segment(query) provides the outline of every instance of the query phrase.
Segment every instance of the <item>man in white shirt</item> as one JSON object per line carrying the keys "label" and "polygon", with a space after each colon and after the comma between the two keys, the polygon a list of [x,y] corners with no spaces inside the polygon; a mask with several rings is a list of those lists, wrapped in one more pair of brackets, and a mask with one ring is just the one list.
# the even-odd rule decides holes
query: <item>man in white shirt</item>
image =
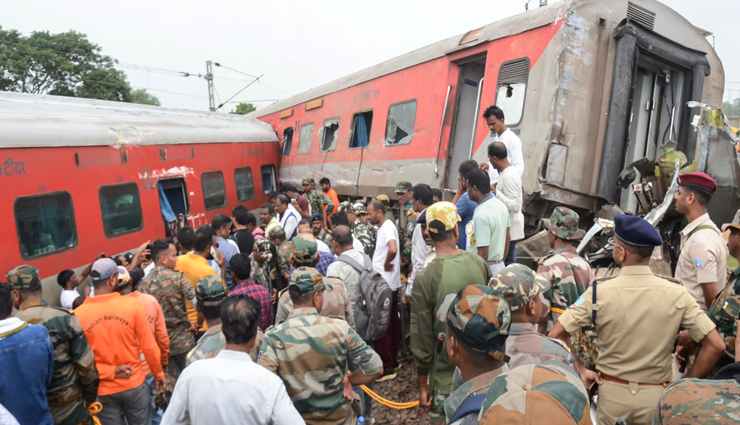
{"label": "man in white shirt", "polygon": [[290,200],[287,195],[281,193],[274,198],[273,203],[275,209],[279,216],[279,223],[285,231],[287,240],[291,240],[297,233],[298,223],[301,219],[301,217],[297,210],[292,206]]}
{"label": "man in white shirt", "polygon": [[503,142],[494,142],[488,146],[488,154],[490,162],[499,174],[499,180],[496,186],[492,188],[492,192],[508,209],[511,221],[509,250],[505,262],[506,266],[516,262],[516,243],[520,240],[524,239],[524,216],[522,210],[523,193],[521,176],[516,168],[512,165],[507,156],[507,149]]}
{"label": "man in white shirt", "polygon": [[[417,220],[412,236],[412,245],[411,254],[412,270],[409,277],[405,293],[406,297],[406,302],[410,305],[413,283],[417,275],[422,269],[426,260],[429,249],[424,239],[421,227]],[[433,204],[433,195],[431,187],[425,184],[418,184],[412,188],[412,206],[417,213],[420,213],[419,217],[425,215],[425,209]]]}
{"label": "man in white shirt", "polygon": [[249,352],[255,342],[261,309],[259,303],[247,295],[235,295],[226,298],[221,308],[222,331],[226,342],[223,350],[214,358],[201,360],[188,366],[179,377],[169,405],[162,420],[163,425],[178,424],[263,424],[288,425],[305,423],[289,398],[284,384],[279,377],[252,361]]}
{"label": "man in white shirt", "polygon": [[382,201],[373,200],[368,206],[367,210],[370,223],[378,226],[377,236],[372,265],[374,270],[381,274],[393,292],[388,330],[384,336],[376,342],[376,349],[384,364],[384,376],[378,382],[395,378],[398,365],[397,358],[401,335],[401,326],[398,314],[398,290],[401,286],[400,271],[400,259],[398,241],[398,232],[394,223],[385,217],[384,205]]}
{"label": "man in white shirt", "polygon": [[[521,141],[517,135],[505,126],[505,118],[503,110],[496,106],[490,106],[484,111],[483,116],[486,120],[490,132],[482,143],[490,145],[493,142],[502,142],[507,148],[507,156],[512,166],[516,168],[520,177],[524,174],[524,164]],[[499,181],[499,173],[491,163],[482,163],[480,167],[488,171],[491,185],[492,186]]]}

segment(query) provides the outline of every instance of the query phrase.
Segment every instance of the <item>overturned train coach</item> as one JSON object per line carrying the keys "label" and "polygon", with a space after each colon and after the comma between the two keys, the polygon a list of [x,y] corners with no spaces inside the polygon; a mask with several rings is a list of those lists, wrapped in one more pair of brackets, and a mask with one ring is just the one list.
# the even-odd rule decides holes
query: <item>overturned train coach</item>
{"label": "overturned train coach", "polygon": [[[398,180],[421,182],[453,192],[457,189],[458,165],[467,158],[486,161],[489,131],[480,115],[487,106],[495,104],[505,110],[505,124],[521,138],[525,165],[523,180],[528,230],[536,230],[541,218],[559,204],[569,205],[588,217],[606,204],[615,204],[628,212],[637,212],[635,198],[615,185],[622,170],[640,158],[656,161],[661,146],[673,139],[690,162],[698,157],[697,133],[691,123],[700,110],[686,105],[690,100],[720,106],[725,82],[722,65],[705,32],[662,3],[652,0],[589,0],[561,2],[523,13],[414,51],[256,111],[251,115],[272,125],[282,142],[281,180],[300,184],[302,177],[329,177],[340,196],[374,196],[380,193],[391,194]],[[720,192],[714,201],[732,214],[738,207],[738,171],[735,151],[728,145],[726,154],[717,148],[706,171],[721,170]],[[712,214],[719,223],[727,218]]]}
{"label": "overturned train coach", "polygon": [[144,243],[173,234],[177,227],[210,224],[214,215],[221,213],[230,216],[233,208],[241,203],[252,211],[267,200],[276,187],[279,146],[274,131],[265,123],[239,116],[82,99],[0,92],[0,218],[0,238],[3,242],[0,260],[0,280],[4,280],[7,271],[20,264],[30,264],[38,269],[42,279],[45,302],[58,306],[61,288],[56,282],[56,274],[65,269],[76,269],[78,273],[100,253],[112,256],[131,251]]}

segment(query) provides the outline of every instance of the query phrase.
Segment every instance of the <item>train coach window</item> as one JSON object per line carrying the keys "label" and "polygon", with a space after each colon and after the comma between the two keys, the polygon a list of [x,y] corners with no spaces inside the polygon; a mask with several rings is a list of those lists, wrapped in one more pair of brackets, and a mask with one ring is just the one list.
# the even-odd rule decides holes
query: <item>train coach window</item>
{"label": "train coach window", "polygon": [[338,136],[339,124],[340,118],[331,118],[326,120],[325,119],[323,126],[320,131],[320,138],[321,142],[320,151],[322,152],[331,151],[335,150]]}
{"label": "train coach window", "polygon": [[528,57],[507,62],[502,65],[499,71],[495,105],[501,108],[504,112],[506,126],[516,126],[521,122],[523,115],[529,69],[530,63]]}
{"label": "train coach window", "polygon": [[103,223],[104,232],[107,237],[114,237],[136,231],[143,228],[143,219],[138,187],[136,183],[125,183],[125,184],[102,186],[99,192],[99,197]]}
{"label": "train coach window", "polygon": [[275,169],[274,165],[270,164],[266,165],[262,165],[261,170],[263,189],[265,195],[273,193],[277,187],[277,183]]}
{"label": "train coach window", "polygon": [[289,156],[292,147],[293,129],[292,127],[284,130],[283,137],[283,143],[282,156]]}
{"label": "train coach window", "polygon": [[312,139],[313,135],[314,125],[313,123],[309,123],[302,126],[301,127],[299,139],[299,144],[297,150],[297,154],[306,154],[310,152]]}
{"label": "train coach window", "polygon": [[213,172],[206,172],[201,175],[201,179],[203,192],[204,202],[207,211],[220,208],[226,205],[226,195],[223,175],[221,171],[215,171]]}
{"label": "train coach window", "polygon": [[370,138],[373,115],[373,111],[368,111],[357,113],[353,116],[352,127],[352,133],[349,148],[364,148],[368,146]]}
{"label": "train coach window", "polygon": [[244,167],[235,169],[235,179],[237,191],[237,197],[240,202],[255,198],[255,194],[253,178],[251,167]]}
{"label": "train coach window", "polygon": [[417,100],[412,100],[390,105],[387,122],[385,144],[388,146],[405,145],[410,143],[413,137],[417,104]]}
{"label": "train coach window", "polygon": [[77,246],[77,237],[72,200],[69,192],[57,192],[38,196],[20,197],[15,200],[14,209],[18,238],[21,254],[24,259],[35,258]]}

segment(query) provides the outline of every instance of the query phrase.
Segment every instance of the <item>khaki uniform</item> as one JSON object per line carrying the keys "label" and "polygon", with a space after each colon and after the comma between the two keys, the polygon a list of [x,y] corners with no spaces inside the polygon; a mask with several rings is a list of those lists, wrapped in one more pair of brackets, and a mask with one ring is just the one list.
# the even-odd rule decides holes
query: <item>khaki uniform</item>
{"label": "khaki uniform", "polygon": [[640,383],[659,384],[669,382],[673,376],[671,358],[675,339],[680,327],[688,329],[692,338],[699,342],[716,327],[699,306],[680,284],[654,275],[647,266],[623,267],[618,277],[596,280],[597,302],[592,304],[594,284],[567,310],[559,317],[559,323],[570,333],[592,324],[592,312],[597,311],[595,327],[599,338],[599,354],[596,364],[597,368],[602,374],[629,382],[625,385],[605,380],[599,391],[597,418],[599,425],[614,425],[619,417],[630,424],[647,424],[651,423],[656,404],[664,389],[662,385],[639,385]]}
{"label": "khaki uniform", "polygon": [[[727,282],[727,248],[720,231],[710,219],[708,213],[700,217],[686,226],[681,232],[681,250],[675,274],[676,278],[681,280],[684,286],[689,293],[697,302],[705,314],[708,310],[702,288],[702,284],[715,284],[718,293],[724,289]],[[692,234],[699,226],[710,226],[714,229],[701,229]]]}

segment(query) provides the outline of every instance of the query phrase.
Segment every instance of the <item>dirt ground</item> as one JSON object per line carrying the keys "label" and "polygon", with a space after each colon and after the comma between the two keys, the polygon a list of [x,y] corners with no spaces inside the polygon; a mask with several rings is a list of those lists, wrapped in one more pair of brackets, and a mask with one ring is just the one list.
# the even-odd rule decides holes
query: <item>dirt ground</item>
{"label": "dirt ground", "polygon": [[[393,380],[375,384],[375,392],[382,397],[391,401],[398,402],[406,402],[418,400],[418,396],[417,375],[413,357],[409,352],[399,354],[401,366],[398,371],[398,376]],[[420,425],[420,411],[418,407],[402,410],[395,410],[373,401],[373,415],[376,425],[404,424],[413,425]]]}

